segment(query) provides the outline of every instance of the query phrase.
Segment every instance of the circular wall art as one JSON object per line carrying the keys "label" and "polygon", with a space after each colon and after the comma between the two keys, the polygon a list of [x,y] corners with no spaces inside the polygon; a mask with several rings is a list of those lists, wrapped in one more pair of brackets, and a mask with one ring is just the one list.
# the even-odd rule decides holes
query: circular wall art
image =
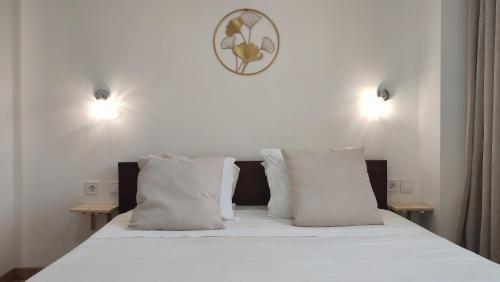
{"label": "circular wall art", "polygon": [[267,69],[273,63],[277,56],[279,49],[279,33],[275,25],[268,16],[259,11],[251,9],[241,9],[230,12],[219,23],[214,31],[213,40],[213,47],[216,55],[221,64],[227,69],[234,73],[241,75],[252,75],[257,74]]}

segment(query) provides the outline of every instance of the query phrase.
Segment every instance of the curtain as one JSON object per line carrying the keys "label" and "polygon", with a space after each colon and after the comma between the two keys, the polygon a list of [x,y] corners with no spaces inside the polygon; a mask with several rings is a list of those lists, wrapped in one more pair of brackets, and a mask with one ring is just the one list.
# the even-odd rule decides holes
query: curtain
{"label": "curtain", "polygon": [[459,221],[459,243],[466,248],[494,261],[500,264],[500,1],[494,0],[468,0],[468,10],[467,94],[465,186]]}

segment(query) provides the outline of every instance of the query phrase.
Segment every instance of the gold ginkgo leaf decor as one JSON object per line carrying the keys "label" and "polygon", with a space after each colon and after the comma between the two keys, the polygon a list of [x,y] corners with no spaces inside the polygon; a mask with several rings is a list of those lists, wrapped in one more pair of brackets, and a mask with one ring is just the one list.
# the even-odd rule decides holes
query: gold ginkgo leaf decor
{"label": "gold ginkgo leaf decor", "polygon": [[235,34],[240,33],[242,25],[243,25],[242,20],[238,18],[237,18],[230,20],[226,26],[226,30],[225,32],[228,37],[230,37],[234,35]]}
{"label": "gold ginkgo leaf decor", "polygon": [[244,64],[247,65],[251,62],[253,61],[260,60],[263,56],[260,49],[254,44],[252,43],[244,43],[244,42],[234,46],[234,52],[238,57],[242,59]]}
{"label": "gold ginkgo leaf decor", "polygon": [[257,74],[267,69],[276,59],[279,49],[280,40],[278,31],[275,25],[270,18],[261,12],[253,9],[240,9],[229,13],[221,20],[214,31],[213,40],[213,47],[216,55],[221,64],[227,69],[234,73],[242,75],[250,75]]}

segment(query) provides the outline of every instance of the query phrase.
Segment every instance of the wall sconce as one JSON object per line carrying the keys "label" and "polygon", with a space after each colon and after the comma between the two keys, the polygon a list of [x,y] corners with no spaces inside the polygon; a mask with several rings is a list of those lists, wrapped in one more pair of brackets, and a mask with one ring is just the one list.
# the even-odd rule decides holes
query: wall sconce
{"label": "wall sconce", "polygon": [[390,92],[387,89],[381,88],[380,87],[377,91],[377,97],[381,98],[385,101],[387,101],[388,100],[390,96]]}
{"label": "wall sconce", "polygon": [[111,97],[109,89],[105,88],[99,88],[94,91],[94,96],[96,100],[94,102],[91,106],[91,114],[97,119],[113,119],[118,117],[119,113],[117,104],[115,100]]}
{"label": "wall sconce", "polygon": [[94,90],[94,95],[97,100],[107,100],[109,98],[110,94],[109,89],[105,88],[102,88]]}
{"label": "wall sconce", "polygon": [[370,89],[365,89],[362,94],[361,103],[361,111],[364,116],[369,119],[373,120],[388,116],[390,109],[390,103],[386,102],[390,97],[390,93],[387,89],[381,88],[376,90],[372,88]]}

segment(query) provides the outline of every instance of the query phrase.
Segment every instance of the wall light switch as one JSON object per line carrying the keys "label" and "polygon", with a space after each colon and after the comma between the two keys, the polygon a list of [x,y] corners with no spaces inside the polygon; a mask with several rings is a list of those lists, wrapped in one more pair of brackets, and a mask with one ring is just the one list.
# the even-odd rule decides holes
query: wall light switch
{"label": "wall light switch", "polygon": [[388,185],[387,190],[390,192],[398,192],[400,191],[401,181],[398,179],[388,179],[387,184]]}
{"label": "wall light switch", "polygon": [[86,181],[84,187],[85,196],[86,195],[98,195],[99,191],[99,182],[97,181]]}
{"label": "wall light switch", "polygon": [[110,195],[117,195],[118,193],[118,181],[116,180],[112,181],[111,180],[108,184],[108,187]]}
{"label": "wall light switch", "polygon": [[402,180],[401,191],[403,193],[409,193],[413,192],[413,182],[410,180],[404,180],[403,182]]}

